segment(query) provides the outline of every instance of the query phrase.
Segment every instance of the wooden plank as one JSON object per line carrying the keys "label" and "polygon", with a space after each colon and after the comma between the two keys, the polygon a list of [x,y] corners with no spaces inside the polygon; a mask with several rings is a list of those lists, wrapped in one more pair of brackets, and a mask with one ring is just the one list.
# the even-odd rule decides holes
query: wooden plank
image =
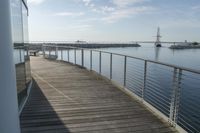
{"label": "wooden plank", "polygon": [[22,133],[50,133],[85,132],[89,133],[104,132],[112,133],[110,132],[156,132],[160,133],[169,132],[177,132],[167,124],[163,122],[146,109],[139,103],[125,94],[120,90],[116,88],[109,82],[99,78],[86,70],[70,64],[46,60],[39,57],[32,57],[31,62],[32,74],[35,80],[33,89],[32,89],[30,97],[21,115],[20,120],[22,131]]}

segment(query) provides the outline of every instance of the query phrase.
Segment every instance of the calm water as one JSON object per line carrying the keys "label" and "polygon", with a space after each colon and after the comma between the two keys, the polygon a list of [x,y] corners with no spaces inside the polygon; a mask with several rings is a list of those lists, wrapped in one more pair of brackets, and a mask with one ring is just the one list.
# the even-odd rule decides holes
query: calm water
{"label": "calm water", "polygon": [[102,49],[102,50],[116,53],[120,53],[126,55],[148,59],[153,60],[160,61],[166,63],[174,64],[176,65],[194,69],[199,70],[200,70],[200,49],[192,49],[178,50],[174,50],[167,48],[171,45],[166,45],[166,43],[163,47],[159,48],[155,48],[153,44],[140,44],[143,46],[139,47],[123,48],[110,48]]}

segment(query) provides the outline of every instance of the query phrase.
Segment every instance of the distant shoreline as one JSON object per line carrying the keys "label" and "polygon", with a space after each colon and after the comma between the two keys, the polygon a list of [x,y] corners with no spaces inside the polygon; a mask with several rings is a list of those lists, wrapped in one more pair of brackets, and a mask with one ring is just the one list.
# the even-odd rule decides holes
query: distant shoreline
{"label": "distant shoreline", "polygon": [[189,45],[187,46],[183,45],[173,45],[168,48],[173,49],[200,49],[200,45]]}
{"label": "distant shoreline", "polygon": [[54,45],[61,46],[77,47],[82,48],[115,48],[120,47],[118,48],[123,47],[140,47],[142,46],[136,43],[102,43],[104,44],[100,43],[61,43],[63,44],[59,43],[60,44],[56,43],[29,43],[28,46],[29,44],[29,49],[32,50],[42,50],[42,45],[49,45],[56,46]]}

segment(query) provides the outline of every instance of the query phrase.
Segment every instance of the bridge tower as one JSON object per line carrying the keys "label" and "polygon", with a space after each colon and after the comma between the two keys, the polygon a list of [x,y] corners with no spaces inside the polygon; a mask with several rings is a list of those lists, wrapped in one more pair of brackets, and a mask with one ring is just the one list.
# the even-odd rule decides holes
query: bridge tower
{"label": "bridge tower", "polygon": [[155,45],[157,47],[161,47],[162,46],[160,40],[161,37],[160,32],[160,27],[158,27],[157,32],[156,40]]}

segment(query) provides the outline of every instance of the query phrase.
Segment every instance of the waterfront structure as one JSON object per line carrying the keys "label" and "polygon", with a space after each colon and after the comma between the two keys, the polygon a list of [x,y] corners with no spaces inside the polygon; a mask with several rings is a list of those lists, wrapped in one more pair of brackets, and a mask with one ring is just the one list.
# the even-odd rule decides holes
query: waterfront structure
{"label": "waterfront structure", "polygon": [[[30,63],[28,51],[26,43],[28,41],[27,30],[27,21],[28,9],[24,0],[15,0],[11,1],[5,0],[0,0],[0,15],[1,19],[0,32],[0,60],[1,64],[0,71],[0,133],[20,133],[20,125],[23,132],[41,132],[93,132],[97,131],[102,132],[129,132],[131,131],[146,132],[150,131],[155,132],[177,132],[171,126],[175,127],[182,132],[200,132],[198,118],[199,102],[198,95],[199,79],[200,72],[194,70],[154,61],[115,53],[111,53],[94,49],[86,49],[70,47],[47,46],[43,45],[43,56],[51,61],[38,57],[33,57],[33,76],[35,80],[32,85],[30,70]],[[30,91],[29,86],[32,86],[31,94],[26,105],[25,104]],[[151,113],[152,110],[159,118]],[[117,65],[121,69],[115,69]],[[86,65],[87,61],[91,63]],[[82,68],[87,68],[89,71]],[[20,124],[19,123],[19,115],[20,117]],[[186,94],[191,93],[191,95]]]}
{"label": "waterfront structure", "polygon": [[[100,133],[127,132],[148,132],[150,131],[159,133],[164,132],[175,133],[176,130],[152,114],[149,110],[145,108],[135,99],[133,99],[115,86],[111,84],[99,75],[77,66],[64,62],[58,62],[50,60],[47,60],[41,57],[33,57],[31,58],[34,80],[35,78],[34,88],[31,92],[28,102],[24,109],[20,118],[21,122],[21,127],[22,133],[40,133],[44,132],[51,133],[77,133],[82,132],[89,133],[96,132]],[[79,63],[78,59],[76,63]]]}
{"label": "waterfront structure", "polygon": [[161,47],[162,46],[160,40],[161,37],[160,32],[160,27],[158,27],[157,32],[156,40],[155,45],[157,47]]}
{"label": "waterfront structure", "polygon": [[0,84],[0,107],[1,105],[0,114],[0,133],[20,133],[19,119],[19,115],[23,106],[24,105],[28,95],[28,89],[30,85],[31,81],[29,58],[27,48],[25,44],[28,40],[28,22],[27,18],[28,14],[27,1],[25,0],[1,0],[0,3],[0,39],[1,37],[0,44]]}
{"label": "waterfront structure", "polygon": [[[200,131],[199,125],[198,124],[200,120],[198,119],[200,106],[199,107],[200,102],[198,98],[200,94],[199,88],[200,78],[200,73],[198,70],[190,69],[157,61],[144,59],[131,56],[124,55],[117,53],[112,53],[96,49],[88,49],[73,47],[61,46],[43,45],[43,49],[44,57],[51,60],[52,64],[54,59],[62,61],[72,64],[77,65],[82,68],[86,68],[98,76],[97,79],[103,79],[107,80],[112,83],[112,85],[116,86],[121,89],[126,93],[139,100],[144,105],[167,122],[178,129],[182,133],[186,132],[195,133]],[[97,96],[94,89],[94,96],[88,95],[87,88],[84,83],[80,82],[72,83],[72,87],[75,87],[72,92],[72,96],[67,95],[67,91],[62,90],[62,85],[58,85],[59,81],[55,81],[51,84],[51,80],[47,81],[47,80],[42,82],[47,82],[56,87],[59,90],[64,93],[72,99],[76,97],[72,97],[79,92],[76,92],[79,87],[84,88],[85,93],[82,95],[90,96],[94,98]],[[37,70],[41,71],[41,67],[37,67],[34,72],[37,72]],[[51,74],[51,77],[57,79],[55,74]],[[38,59],[38,63],[42,63],[44,61]],[[91,86],[91,82],[87,82],[87,86]],[[129,124],[129,128],[131,131],[134,130]],[[40,73],[40,79],[45,79]],[[117,128],[112,125],[113,129],[118,129]],[[163,132],[158,129],[157,132]],[[53,66],[59,65],[59,62],[56,61],[58,64]],[[70,88],[68,83],[67,88]],[[60,66],[64,67],[64,64]],[[61,67],[55,67],[57,69]],[[133,109],[132,112],[136,112]],[[56,56],[58,58],[53,58]],[[61,73],[57,72],[59,75]],[[69,90],[68,94],[71,92]],[[104,91],[101,93],[104,94]],[[108,97],[104,97],[104,99]],[[137,126],[134,128],[138,128]]]}

